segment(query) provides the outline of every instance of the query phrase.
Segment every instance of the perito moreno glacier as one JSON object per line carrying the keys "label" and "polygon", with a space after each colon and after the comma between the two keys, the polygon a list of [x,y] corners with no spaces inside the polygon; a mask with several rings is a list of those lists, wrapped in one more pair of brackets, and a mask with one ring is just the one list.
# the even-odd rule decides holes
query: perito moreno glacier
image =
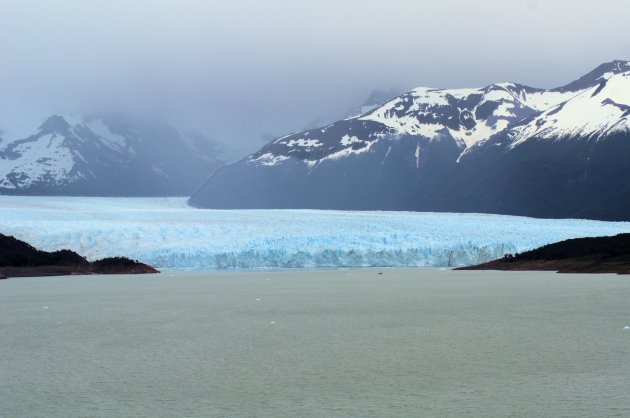
{"label": "perito moreno glacier", "polygon": [[481,214],[296,210],[204,210],[187,207],[184,198],[133,198],[29,197],[1,196],[0,201],[0,230],[45,250],[71,249],[92,259],[118,255],[128,256],[161,268],[272,268],[339,267],[459,266],[482,262],[568,238],[610,235],[630,231],[630,223],[564,219],[556,220]]}

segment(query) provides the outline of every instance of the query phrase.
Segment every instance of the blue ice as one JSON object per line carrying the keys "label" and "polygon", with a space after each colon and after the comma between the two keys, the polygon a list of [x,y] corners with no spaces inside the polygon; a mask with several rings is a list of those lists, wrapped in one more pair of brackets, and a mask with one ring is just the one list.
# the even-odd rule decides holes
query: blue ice
{"label": "blue ice", "polygon": [[91,259],[120,255],[131,257],[161,268],[259,268],[436,266],[441,267],[469,265],[534,248],[544,244],[575,237],[611,235],[630,231],[630,223],[567,219],[557,220],[482,214],[298,210],[204,210],[187,207],[185,198],[129,198],[29,197],[0,196],[0,233],[13,235],[45,250],[71,249]]}

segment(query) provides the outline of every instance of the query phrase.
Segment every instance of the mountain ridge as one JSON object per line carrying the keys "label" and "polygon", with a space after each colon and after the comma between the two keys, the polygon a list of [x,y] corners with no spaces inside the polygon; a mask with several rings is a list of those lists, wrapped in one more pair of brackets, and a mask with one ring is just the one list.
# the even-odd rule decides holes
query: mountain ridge
{"label": "mountain ridge", "polygon": [[[619,157],[626,154],[626,140],[616,141],[612,137],[627,136],[625,106],[630,106],[630,89],[624,88],[630,81],[630,63],[616,60],[602,65],[567,85],[553,89],[539,89],[515,83],[495,83],[481,88],[465,89],[438,89],[421,87],[408,91],[364,114],[341,120],[320,128],[301,131],[278,138],[236,163],[219,169],[188,201],[192,206],[218,208],[305,208],[328,209],[375,209],[484,212],[553,217],[580,216],[618,220],[630,218],[630,202],[607,187],[601,169],[603,155],[620,174],[626,172]],[[559,203],[552,209],[532,195],[527,195],[533,203],[527,203],[513,191],[526,184],[525,190],[536,189],[533,184],[548,182],[545,194],[551,190],[559,196],[567,195],[567,204],[575,204],[575,189],[590,199],[572,208],[562,208]],[[564,144],[570,135],[576,143],[558,146],[542,141],[540,129],[543,124],[566,133]],[[534,171],[553,163],[558,164],[555,180],[542,178]],[[604,136],[611,139],[596,146],[589,124],[607,128]],[[618,199],[611,214],[605,212],[600,199]],[[603,110],[602,120],[588,119],[588,109]],[[592,154],[594,149],[601,151],[596,165],[581,156]],[[591,172],[587,180],[579,176],[586,163]],[[587,117],[584,129],[580,129],[579,117]],[[615,142],[616,153],[605,148]],[[610,178],[610,184],[620,185],[615,178]],[[506,166],[505,161],[513,161],[513,167]]]}
{"label": "mountain ridge", "polygon": [[215,146],[200,134],[185,134],[168,124],[160,121],[134,121],[120,116],[74,115],[52,115],[45,120],[33,134],[25,138],[0,143],[0,193],[6,194],[112,196],[175,195],[189,195],[208,173],[222,164]]}

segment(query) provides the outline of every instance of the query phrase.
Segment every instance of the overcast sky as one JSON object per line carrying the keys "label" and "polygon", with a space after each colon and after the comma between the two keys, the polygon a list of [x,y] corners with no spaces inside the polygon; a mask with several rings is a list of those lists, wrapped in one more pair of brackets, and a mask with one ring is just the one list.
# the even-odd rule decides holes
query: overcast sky
{"label": "overcast sky", "polygon": [[239,152],[257,149],[265,132],[278,135],[302,128],[316,118],[334,118],[362,102],[373,89],[409,89],[421,85],[441,87],[474,87],[500,81],[515,81],[538,87],[552,87],[568,83],[603,62],[615,59],[630,59],[629,0],[570,1],[556,0],[439,0],[431,1],[409,0],[269,0],[265,1],[137,0],[0,0],[0,126],[10,135],[30,131],[51,113],[82,113],[99,107],[155,115],[188,125],[229,144]]}

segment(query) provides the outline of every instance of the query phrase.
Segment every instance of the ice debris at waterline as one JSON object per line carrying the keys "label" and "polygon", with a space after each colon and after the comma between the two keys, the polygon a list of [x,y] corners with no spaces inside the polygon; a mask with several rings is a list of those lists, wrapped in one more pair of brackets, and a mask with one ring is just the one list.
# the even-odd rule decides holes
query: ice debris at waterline
{"label": "ice debris at waterline", "polygon": [[496,215],[441,213],[324,211],[312,210],[203,210],[186,207],[185,198],[89,198],[0,196],[0,232],[15,236],[47,251],[69,248],[92,260],[121,254],[159,268],[246,268],[386,266],[460,266],[481,263],[512,253],[528,250],[553,242],[576,237],[612,235],[630,231],[630,223],[620,223],[580,220],[550,220]]}

